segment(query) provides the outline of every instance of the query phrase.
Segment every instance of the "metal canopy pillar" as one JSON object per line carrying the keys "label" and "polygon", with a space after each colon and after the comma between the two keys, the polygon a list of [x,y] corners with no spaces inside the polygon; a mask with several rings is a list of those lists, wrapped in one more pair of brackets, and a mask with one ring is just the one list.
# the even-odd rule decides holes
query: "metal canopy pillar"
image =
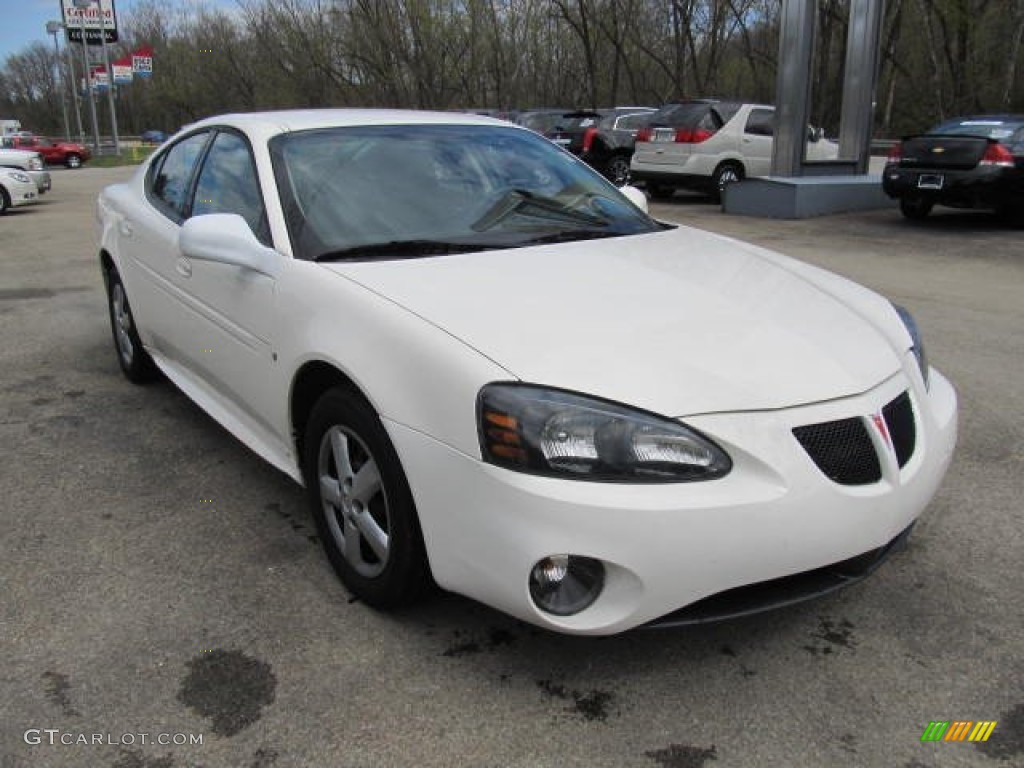
{"label": "metal canopy pillar", "polygon": [[794,177],[809,175],[831,175],[844,172],[866,174],[868,165],[873,118],[873,102],[876,83],[883,0],[851,0],[845,64],[840,127],[840,158],[838,162],[809,164],[804,160],[810,111],[811,84],[810,77],[816,30],[817,0],[784,0],[782,5],[776,95],[776,120],[771,172],[773,176]]}
{"label": "metal canopy pillar", "polygon": [[867,174],[873,125],[874,99],[878,71],[883,0],[851,0],[847,44],[841,113],[839,155],[841,159],[855,161],[857,174]]}
{"label": "metal canopy pillar", "polygon": [[771,171],[771,175],[787,177],[801,176],[804,162],[807,126],[809,122],[811,85],[810,77],[815,29],[817,0],[783,0],[780,21],[780,34],[777,76],[775,125]]}

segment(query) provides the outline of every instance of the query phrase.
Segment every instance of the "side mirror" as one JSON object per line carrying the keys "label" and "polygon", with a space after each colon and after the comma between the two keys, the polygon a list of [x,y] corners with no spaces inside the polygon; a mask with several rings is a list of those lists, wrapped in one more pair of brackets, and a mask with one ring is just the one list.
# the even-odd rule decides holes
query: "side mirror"
{"label": "side mirror", "polygon": [[234,265],[274,277],[280,269],[281,255],[259,242],[246,222],[240,215],[218,213],[199,215],[188,219],[181,228],[178,239],[180,251],[190,259]]}
{"label": "side mirror", "polygon": [[619,191],[634,205],[646,214],[650,212],[646,195],[639,189],[629,184],[619,188]]}

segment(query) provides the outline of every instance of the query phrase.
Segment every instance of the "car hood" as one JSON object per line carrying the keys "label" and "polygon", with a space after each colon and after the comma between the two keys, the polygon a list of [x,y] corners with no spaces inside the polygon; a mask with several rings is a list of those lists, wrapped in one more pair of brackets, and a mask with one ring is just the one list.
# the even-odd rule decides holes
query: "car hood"
{"label": "car hood", "polygon": [[785,258],[761,253],[754,247],[698,230],[682,227],[671,231],[636,236],[411,260],[323,264],[329,269],[363,285],[452,334],[524,381],[596,395],[671,416],[728,411],[775,409],[862,393],[897,372],[901,363],[886,335],[854,308],[777,261]]}

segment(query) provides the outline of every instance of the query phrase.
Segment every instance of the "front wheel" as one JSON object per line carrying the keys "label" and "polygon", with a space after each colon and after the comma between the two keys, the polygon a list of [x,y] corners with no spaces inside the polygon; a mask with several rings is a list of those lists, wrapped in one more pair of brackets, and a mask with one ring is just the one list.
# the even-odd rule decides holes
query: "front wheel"
{"label": "front wheel", "polygon": [[0,187],[0,215],[3,215],[9,209],[10,205],[10,199],[8,194],[5,188]]}
{"label": "front wheel", "polygon": [[611,157],[606,164],[604,171],[604,175],[614,184],[619,187],[624,186],[630,182],[631,175],[630,162],[629,157],[621,154],[616,154]]}
{"label": "front wheel", "polygon": [[900,198],[900,209],[903,216],[908,219],[913,220],[923,220],[928,216],[932,209],[934,204],[932,202],[920,197]]}
{"label": "front wheel", "polygon": [[67,156],[65,160],[65,165],[70,169],[77,169],[82,165],[82,161],[81,157],[77,154],[72,153]]}
{"label": "front wheel", "polygon": [[338,387],[325,393],[313,408],[303,439],[303,469],[311,511],[328,557],[340,579],[353,596],[374,607],[384,609],[410,604],[420,597],[431,582],[413,498],[395,450],[376,413],[360,396]]}

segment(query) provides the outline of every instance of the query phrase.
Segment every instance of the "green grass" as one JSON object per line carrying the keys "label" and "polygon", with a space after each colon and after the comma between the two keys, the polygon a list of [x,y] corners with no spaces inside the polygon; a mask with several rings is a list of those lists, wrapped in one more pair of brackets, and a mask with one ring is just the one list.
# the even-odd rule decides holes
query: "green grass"
{"label": "green grass", "polygon": [[133,147],[122,147],[120,156],[114,155],[105,155],[95,156],[84,164],[87,167],[116,167],[130,165],[135,165],[141,162],[151,154],[156,148],[155,146],[135,146]]}

